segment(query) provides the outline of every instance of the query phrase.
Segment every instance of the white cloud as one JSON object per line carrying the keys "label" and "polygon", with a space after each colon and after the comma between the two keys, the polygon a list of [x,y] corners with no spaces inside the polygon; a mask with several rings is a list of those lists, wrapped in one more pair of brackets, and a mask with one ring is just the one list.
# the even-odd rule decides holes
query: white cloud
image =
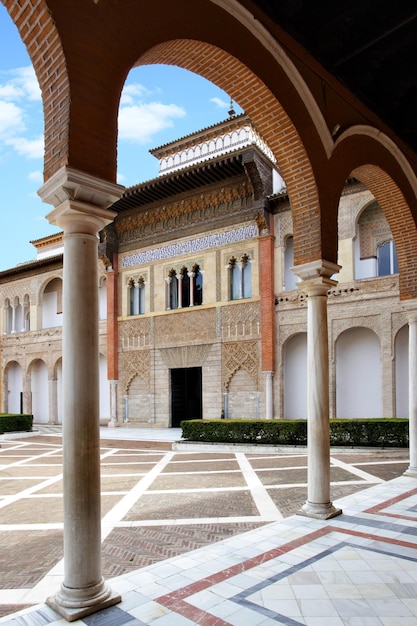
{"label": "white cloud", "polygon": [[227,108],[229,105],[229,103],[225,101],[218,97],[214,97],[210,99],[210,102],[214,103],[217,107],[222,108]]}
{"label": "white cloud", "polygon": [[[43,158],[44,142],[38,131],[36,138],[28,138],[24,135],[29,134],[28,125],[34,128],[34,120],[43,113],[41,108],[36,114],[32,108],[29,115],[29,103],[33,102],[38,109],[41,101],[41,92],[32,66],[27,66],[0,73],[0,91],[0,141],[14,149],[20,155],[31,158]],[[30,134],[34,135],[33,130]]]}
{"label": "white cloud", "polygon": [[14,148],[16,152],[22,156],[25,156],[29,158],[43,158],[44,152],[44,141],[43,136],[35,139],[27,139],[24,137],[19,137],[11,137],[5,140],[6,144]]}
{"label": "white cloud", "polygon": [[31,181],[38,183],[42,183],[43,181],[43,175],[42,171],[38,170],[36,171],[30,172],[28,175],[28,179]]}
{"label": "white cloud", "polygon": [[41,92],[34,70],[32,66],[25,66],[4,72],[1,74],[11,78],[9,78],[0,84],[0,97],[9,101],[27,100],[32,101],[41,101]]}
{"label": "white cloud", "polygon": [[143,85],[139,83],[134,83],[130,84],[126,84],[124,87],[121,95],[120,106],[126,106],[134,104],[135,99],[150,95],[151,92]]}
{"label": "white cloud", "polygon": [[4,138],[18,132],[25,130],[25,125],[23,119],[23,112],[21,108],[17,106],[12,102],[5,102],[4,100],[0,100],[0,138]]}
{"label": "white cloud", "polygon": [[121,106],[119,112],[119,138],[122,140],[128,140],[140,144],[145,144],[151,141],[156,133],[162,130],[173,126],[173,121],[186,115],[185,109],[174,104],[163,104],[159,102],[146,103],[132,104],[128,106]]}

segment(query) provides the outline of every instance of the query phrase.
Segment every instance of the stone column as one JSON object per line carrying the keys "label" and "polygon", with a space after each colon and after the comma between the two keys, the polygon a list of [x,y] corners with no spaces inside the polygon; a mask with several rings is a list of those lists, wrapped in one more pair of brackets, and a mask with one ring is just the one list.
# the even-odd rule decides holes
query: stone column
{"label": "stone column", "polygon": [[189,306],[191,307],[194,306],[194,287],[195,283],[194,279],[196,274],[194,274],[196,273],[192,271],[188,273],[189,280],[190,296],[190,302]]}
{"label": "stone column", "polygon": [[49,384],[49,417],[48,424],[58,424],[58,382],[56,378],[48,380]]}
{"label": "stone column", "polygon": [[177,276],[178,296],[177,294],[178,309],[181,309],[182,307],[183,284],[183,278],[184,278],[183,274],[179,273]]}
{"label": "stone column", "polygon": [[172,278],[170,275],[169,277],[165,278],[166,283],[167,287],[166,296],[167,300],[167,304],[166,309],[171,311],[170,300],[171,302],[170,293]]}
{"label": "stone column", "polygon": [[32,414],[32,408],[31,385],[31,372],[27,372],[23,377],[22,401],[22,408],[24,414]]}
{"label": "stone column", "polygon": [[329,413],[329,373],[327,307],[327,295],[328,289],[337,283],[330,277],[339,271],[338,265],[322,260],[295,267],[293,270],[302,281],[298,286],[308,295],[307,324],[307,415],[308,423],[307,427],[308,435],[308,497],[299,514],[320,519],[328,519],[341,513],[341,509],[336,509],[330,501],[330,436]]}
{"label": "stone column", "polygon": [[50,222],[59,226],[64,232],[63,308],[63,363],[62,380],[63,402],[63,487],[64,509],[64,580],[58,593],[46,601],[68,621],[74,621],[121,601],[120,597],[112,592],[101,575],[100,447],[99,422],[99,325],[98,302],[98,232],[115,217],[115,213],[104,209],[120,196],[120,187],[64,167],[47,182],[39,192],[43,200],[52,204],[56,207],[47,217]]}
{"label": "stone column", "polygon": [[[417,476],[417,384],[417,302],[413,301],[405,305],[407,313],[409,328],[409,454],[410,460],[409,467],[404,474],[411,476]],[[416,307],[414,310],[410,310],[412,306]]]}
{"label": "stone column", "polygon": [[264,373],[266,374],[265,384],[265,399],[266,403],[265,408],[265,419],[273,419],[273,372],[268,371]]}
{"label": "stone column", "polygon": [[117,388],[118,380],[109,380],[110,390],[110,421],[108,425],[110,427],[118,427],[117,414]]}

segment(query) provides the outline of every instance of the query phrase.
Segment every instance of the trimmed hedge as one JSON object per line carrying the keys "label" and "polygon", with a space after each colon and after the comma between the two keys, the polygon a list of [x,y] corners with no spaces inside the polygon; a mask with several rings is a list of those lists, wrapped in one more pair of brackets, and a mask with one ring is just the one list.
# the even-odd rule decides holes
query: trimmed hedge
{"label": "trimmed hedge", "polygon": [[[180,423],[183,438],[189,441],[200,442],[247,443],[300,446],[307,446],[307,420],[233,420],[229,419],[213,420],[196,419],[184,421]],[[400,447],[404,448],[408,447],[408,434],[409,424],[407,419],[331,419],[330,424],[330,446]]]}
{"label": "trimmed hedge", "polygon": [[26,432],[32,430],[33,419],[33,415],[23,414],[0,414],[0,434],[3,434],[7,432]]}

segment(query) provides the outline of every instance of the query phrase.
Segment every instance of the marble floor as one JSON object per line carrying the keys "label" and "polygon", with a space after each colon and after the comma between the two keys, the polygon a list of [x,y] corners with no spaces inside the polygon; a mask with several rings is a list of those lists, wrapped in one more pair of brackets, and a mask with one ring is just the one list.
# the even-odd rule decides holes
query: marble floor
{"label": "marble floor", "polygon": [[[263,626],[277,624],[288,626],[399,626],[415,626],[417,622],[417,478],[402,475],[394,479],[376,484],[333,502],[344,510],[342,515],[326,521],[316,520],[297,515],[262,525],[256,529],[108,580],[111,588],[122,595],[122,601],[117,605],[72,623],[76,625],[119,626],[185,626],[195,624],[206,626]],[[0,624],[10,626],[63,625],[67,623],[45,604],[39,604],[0,619]]]}

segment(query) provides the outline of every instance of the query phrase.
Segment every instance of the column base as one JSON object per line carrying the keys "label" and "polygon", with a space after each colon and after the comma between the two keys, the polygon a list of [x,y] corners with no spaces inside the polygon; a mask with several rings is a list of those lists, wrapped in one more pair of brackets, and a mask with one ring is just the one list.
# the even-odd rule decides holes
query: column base
{"label": "column base", "polygon": [[417,467],[412,467],[410,466],[404,473],[403,475],[405,476],[412,477],[417,477]]}
{"label": "column base", "polygon": [[47,599],[46,602],[50,607],[69,622],[75,621],[92,614],[119,603],[121,600],[121,596],[110,589],[104,582],[92,588],[82,589],[72,589],[68,588],[63,584],[60,591],[54,596]]}
{"label": "column base", "polygon": [[312,518],[325,520],[330,519],[341,514],[343,510],[333,506],[332,502],[321,504],[323,503],[312,503],[306,500],[306,502],[298,512],[297,510],[297,515],[301,515]]}

